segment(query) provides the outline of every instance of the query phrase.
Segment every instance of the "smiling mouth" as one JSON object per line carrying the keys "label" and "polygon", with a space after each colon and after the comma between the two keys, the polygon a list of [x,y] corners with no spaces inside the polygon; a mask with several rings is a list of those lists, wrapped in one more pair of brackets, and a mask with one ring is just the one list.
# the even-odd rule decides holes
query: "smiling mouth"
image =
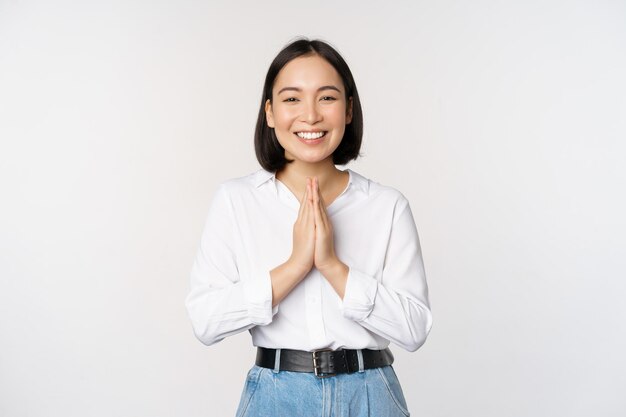
{"label": "smiling mouth", "polygon": [[325,136],[328,132],[326,131],[322,131],[320,132],[299,132],[293,133],[297,136],[302,139],[307,140],[312,140],[319,139]]}

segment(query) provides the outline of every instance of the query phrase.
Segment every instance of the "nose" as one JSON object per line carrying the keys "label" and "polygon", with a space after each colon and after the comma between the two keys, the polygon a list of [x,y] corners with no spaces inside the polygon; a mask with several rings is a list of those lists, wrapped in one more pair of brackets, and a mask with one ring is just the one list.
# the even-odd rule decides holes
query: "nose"
{"label": "nose", "polygon": [[302,121],[306,122],[311,125],[321,120],[322,116],[315,102],[311,103],[310,102],[304,107],[302,117]]}

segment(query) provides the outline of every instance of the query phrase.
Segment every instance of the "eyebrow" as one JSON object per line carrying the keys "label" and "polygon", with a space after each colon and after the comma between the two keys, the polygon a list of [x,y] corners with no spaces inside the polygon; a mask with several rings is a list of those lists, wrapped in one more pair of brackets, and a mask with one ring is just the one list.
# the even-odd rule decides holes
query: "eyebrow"
{"label": "eyebrow", "polygon": [[[327,86],[323,86],[319,87],[317,91],[332,90],[334,90],[341,94],[341,91],[336,87],[332,85],[325,85]],[[293,91],[300,92],[303,90],[297,87],[284,87],[276,94],[280,94],[285,91]]]}

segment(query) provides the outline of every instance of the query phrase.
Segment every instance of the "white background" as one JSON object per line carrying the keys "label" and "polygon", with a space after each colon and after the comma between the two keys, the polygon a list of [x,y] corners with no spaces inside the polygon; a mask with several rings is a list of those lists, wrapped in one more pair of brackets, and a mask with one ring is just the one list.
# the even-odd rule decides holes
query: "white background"
{"label": "white background", "polygon": [[626,3],[622,1],[470,1],[343,2],[75,1],[0,1],[0,415],[4,417],[89,417],[233,416],[254,351],[247,331],[207,348],[194,338],[184,307],[188,277],[211,196],[218,182],[259,169],[253,150],[253,135],[266,69],[280,49],[299,35],[323,39],[338,49],[353,70],[364,110],[363,157],[346,166],[409,197],[422,244],[434,320],[427,344],[412,354],[391,345],[412,416],[483,417],[623,416],[626,411],[625,245],[626,33]]}

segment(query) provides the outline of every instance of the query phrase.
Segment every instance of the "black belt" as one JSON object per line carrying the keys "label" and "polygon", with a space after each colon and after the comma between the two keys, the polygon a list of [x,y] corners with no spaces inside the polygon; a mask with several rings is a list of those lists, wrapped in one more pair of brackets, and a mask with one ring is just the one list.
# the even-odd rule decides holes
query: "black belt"
{"label": "black belt", "polygon": [[[302,372],[314,372],[317,377],[326,377],[338,374],[355,372],[359,370],[358,351],[349,349],[332,350],[328,349],[313,351],[307,351],[287,349],[280,349],[279,370]],[[364,370],[393,364],[394,357],[389,348],[381,350],[362,349]],[[261,367],[275,369],[277,349],[257,347],[256,364]]]}

